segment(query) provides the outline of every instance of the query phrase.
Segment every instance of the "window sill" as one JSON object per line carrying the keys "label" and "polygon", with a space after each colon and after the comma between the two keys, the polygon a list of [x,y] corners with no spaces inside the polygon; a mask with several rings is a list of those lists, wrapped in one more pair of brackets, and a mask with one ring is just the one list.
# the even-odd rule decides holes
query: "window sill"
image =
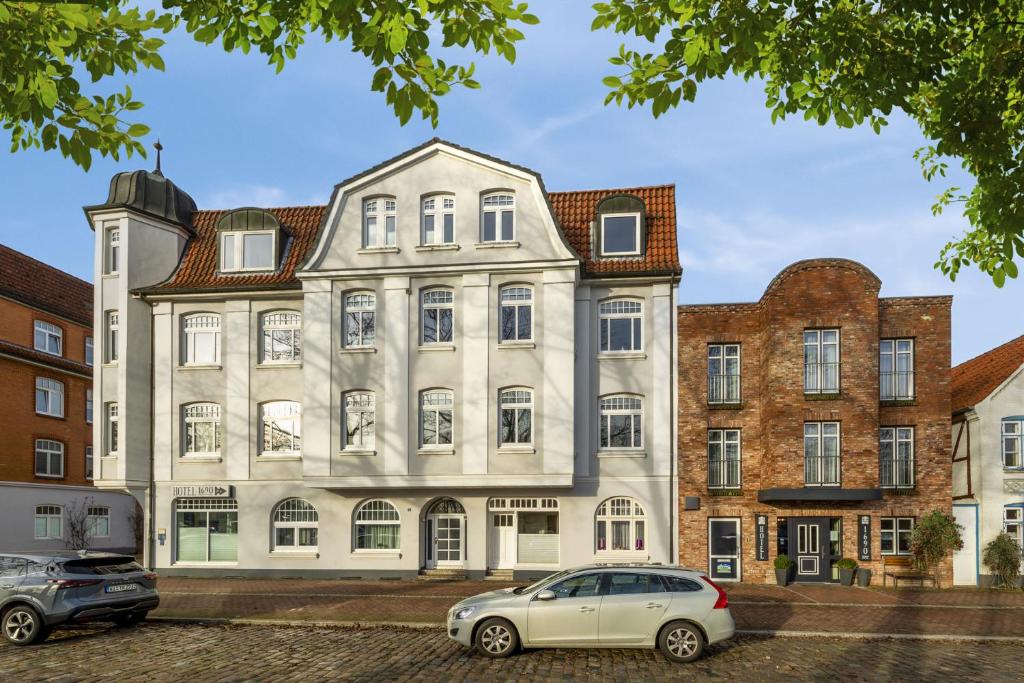
{"label": "window sill", "polygon": [[532,455],[536,453],[536,449],[532,447],[508,446],[499,446],[497,450],[497,454],[524,455]]}
{"label": "window sill", "polygon": [[742,496],[744,492],[741,487],[714,487],[716,488],[709,487],[707,491],[709,496],[723,497]]}
{"label": "window sill", "polygon": [[175,567],[192,568],[215,567],[233,567],[238,566],[238,561],[194,561],[192,562],[173,562],[171,566]]}
{"label": "window sill", "polygon": [[637,259],[643,257],[643,253],[639,251],[633,251],[631,252],[601,252],[598,254],[598,258],[607,259]]}
{"label": "window sill", "polygon": [[741,402],[734,402],[730,403],[722,402],[720,403],[708,403],[706,407],[710,410],[742,410],[745,405]]}
{"label": "window sill", "polygon": [[184,455],[179,458],[179,462],[194,462],[198,463],[221,462],[223,458],[219,455]]}
{"label": "window sill", "polygon": [[1004,474],[1024,474],[1024,467],[1005,467],[1004,465],[1003,470]]}
{"label": "window sill", "polygon": [[496,241],[498,240],[490,242],[477,242],[474,246],[478,249],[509,248],[517,248],[520,246],[520,242],[515,240],[507,241]]}
{"label": "window sill", "polygon": [[841,398],[841,394],[837,392],[825,393],[811,393],[805,392],[804,395],[806,401],[816,401],[837,400]]}
{"label": "window sill", "polygon": [[356,253],[361,254],[395,254],[400,253],[400,249],[396,246],[384,246],[382,247],[365,247],[358,249]]}
{"label": "window sill", "polygon": [[900,487],[884,487],[883,485],[882,489],[885,494],[896,496],[907,496],[916,495],[917,491],[916,486]]}
{"label": "window sill", "polygon": [[456,348],[455,344],[443,343],[439,343],[435,344],[421,344],[418,348],[418,352],[454,352]]}
{"label": "window sill", "polygon": [[460,245],[452,243],[454,244],[433,244],[419,245],[415,247],[415,251],[419,252],[442,251],[456,251],[461,249]]}
{"label": "window sill", "polygon": [[256,365],[257,369],[295,368],[302,368],[302,362],[263,362]]}
{"label": "window sill", "polygon": [[100,455],[100,460],[116,460],[119,456],[118,452],[111,453]]}
{"label": "window sill", "polygon": [[301,454],[283,454],[279,455],[275,454],[269,454],[259,453],[256,458],[257,462],[286,461],[297,461],[301,460]]}
{"label": "window sill", "polygon": [[646,458],[646,450],[626,450],[610,449],[608,450],[600,450],[596,453],[598,458]]}
{"label": "window sill", "polygon": [[531,341],[507,341],[498,343],[497,350],[518,349],[532,349],[536,348],[536,344]]}
{"label": "window sill", "polygon": [[377,349],[374,347],[339,347],[339,353],[346,354],[372,354],[377,352]]}
{"label": "window sill", "polygon": [[65,478],[63,474],[59,475],[43,474],[39,473],[35,473],[34,477],[39,478],[55,480],[63,479]]}
{"label": "window sill", "polygon": [[379,559],[383,558],[388,559],[401,559],[402,555],[400,550],[386,549],[379,550],[367,549],[359,549],[351,551],[351,557],[355,559],[362,558],[366,558]]}
{"label": "window sill", "polygon": [[880,399],[880,406],[885,407],[905,407],[916,406],[917,402],[915,397],[908,397],[906,398],[892,398]]}
{"label": "window sill", "polygon": [[195,364],[193,365],[181,365],[176,368],[179,371],[188,371],[211,370],[221,370],[223,365],[217,364]]}
{"label": "window sill", "polygon": [[319,559],[320,555],[319,552],[282,550],[274,550],[266,556],[270,559]]}
{"label": "window sill", "polygon": [[49,414],[37,412],[34,414],[38,417],[43,417],[52,419],[65,420],[66,418],[62,415]]}
{"label": "window sill", "polygon": [[119,276],[119,272],[111,272],[107,273],[104,273],[102,276],[103,279],[111,279],[116,278]]}
{"label": "window sill", "polygon": [[376,450],[368,449],[346,448],[339,451],[339,456],[374,456],[377,454]]}
{"label": "window sill", "polygon": [[619,351],[617,352],[599,352],[597,357],[599,361],[616,360],[646,360],[647,356],[646,352],[632,352]]}
{"label": "window sill", "polygon": [[106,362],[102,364],[101,365],[102,368],[114,368],[118,367],[118,363],[116,361],[114,362]]}
{"label": "window sill", "polygon": [[452,455],[456,452],[454,448],[419,448],[417,454],[422,456],[443,455]]}

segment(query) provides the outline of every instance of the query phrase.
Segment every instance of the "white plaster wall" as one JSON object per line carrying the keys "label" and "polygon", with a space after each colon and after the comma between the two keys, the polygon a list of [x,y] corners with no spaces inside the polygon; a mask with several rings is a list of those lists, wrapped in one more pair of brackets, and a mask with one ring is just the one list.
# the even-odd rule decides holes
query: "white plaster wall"
{"label": "white plaster wall", "polygon": [[[89,543],[89,549],[134,552],[135,542],[129,518],[135,502],[131,495],[115,491],[98,490],[92,487],[57,485],[44,485],[0,482],[0,516],[4,521],[0,531],[0,552],[67,550],[68,509],[73,505],[92,505],[105,506],[110,509],[110,533],[108,538],[92,538]],[[37,505],[60,505],[64,511],[62,525],[64,540],[34,539],[34,514]]]}

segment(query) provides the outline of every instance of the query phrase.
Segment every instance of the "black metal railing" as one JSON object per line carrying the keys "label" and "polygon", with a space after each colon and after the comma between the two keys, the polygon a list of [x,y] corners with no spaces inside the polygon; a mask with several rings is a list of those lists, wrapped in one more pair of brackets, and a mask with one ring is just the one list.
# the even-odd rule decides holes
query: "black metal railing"
{"label": "black metal railing", "polygon": [[880,458],[880,484],[882,488],[911,488],[915,487],[914,474],[914,463],[913,458],[884,457]]}
{"label": "black metal railing", "polygon": [[841,364],[837,362],[804,362],[804,393],[809,394],[837,394],[840,390],[840,372]]}
{"label": "black metal railing", "polygon": [[708,487],[712,489],[727,488],[739,488],[741,484],[740,475],[740,459],[717,457],[709,458],[708,477]]}
{"label": "black metal railing", "polygon": [[880,400],[884,401],[899,400],[910,400],[914,398],[915,392],[914,371],[891,371],[891,372],[880,372]]}
{"label": "black metal railing", "polygon": [[741,385],[740,380],[740,374],[712,374],[708,376],[708,404],[729,404],[740,403],[741,397],[740,389]]}
{"label": "black metal railing", "polygon": [[829,456],[805,456],[805,486],[837,486],[841,484],[840,471],[840,456],[836,455]]}

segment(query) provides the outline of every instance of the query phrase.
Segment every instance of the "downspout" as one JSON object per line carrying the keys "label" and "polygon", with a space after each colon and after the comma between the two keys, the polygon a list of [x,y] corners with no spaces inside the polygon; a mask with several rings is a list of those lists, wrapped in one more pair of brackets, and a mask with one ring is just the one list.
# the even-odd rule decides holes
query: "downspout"
{"label": "downspout", "polygon": [[142,299],[150,308],[150,361],[149,376],[151,396],[150,413],[148,417],[149,474],[148,491],[149,489],[148,504],[149,512],[147,529],[148,567],[151,572],[155,569],[155,513],[156,509],[155,470],[153,409],[155,404],[155,360],[153,356],[155,325],[153,311],[153,303]]}
{"label": "downspout", "polygon": [[671,506],[669,527],[671,531],[670,550],[672,560],[671,564],[679,564],[679,519],[680,521],[678,478],[678,406],[679,383],[677,357],[678,351],[678,322],[677,285],[673,285],[671,289],[671,317],[670,328],[672,339],[670,346],[670,357],[672,382],[669,400],[670,405],[672,442],[670,450],[671,456],[669,485]]}

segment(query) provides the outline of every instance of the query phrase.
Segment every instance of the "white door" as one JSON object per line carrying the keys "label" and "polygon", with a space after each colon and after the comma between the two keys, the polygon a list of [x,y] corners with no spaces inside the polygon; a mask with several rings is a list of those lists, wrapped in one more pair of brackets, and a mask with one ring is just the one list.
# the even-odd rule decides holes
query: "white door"
{"label": "white door", "polygon": [[516,527],[515,522],[516,514],[511,512],[491,513],[490,550],[489,567],[499,569],[510,569],[514,567],[516,559]]}
{"label": "white door", "polygon": [[464,563],[464,529],[465,515],[438,514],[431,516],[433,535],[432,543],[433,547],[432,558],[432,567],[462,567]]}
{"label": "white door", "polygon": [[978,553],[977,522],[978,508],[976,504],[955,504],[953,508],[954,518],[963,528],[963,546],[961,550],[953,552],[953,580],[955,585],[976,586],[978,581]]}

